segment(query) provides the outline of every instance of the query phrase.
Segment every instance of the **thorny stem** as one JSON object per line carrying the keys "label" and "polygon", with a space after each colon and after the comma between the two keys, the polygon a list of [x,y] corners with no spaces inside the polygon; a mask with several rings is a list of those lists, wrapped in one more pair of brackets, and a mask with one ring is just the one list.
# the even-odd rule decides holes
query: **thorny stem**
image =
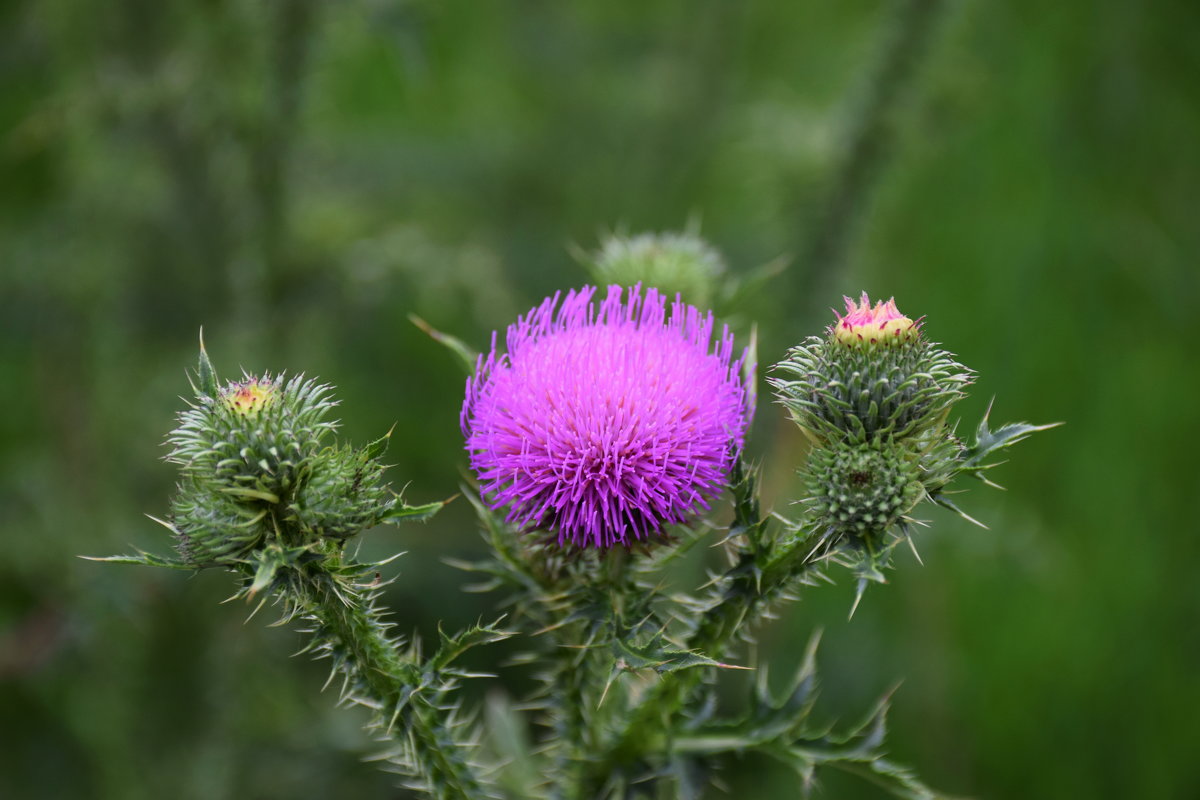
{"label": "thorny stem", "polygon": [[[589,685],[595,688],[598,677],[602,685],[606,677],[598,672],[594,644],[586,640],[587,628],[577,623],[563,627],[559,645],[563,652],[558,661],[558,671],[554,677],[554,702],[557,707],[555,732],[557,744],[556,750],[557,768],[556,773],[567,777],[560,786],[551,787],[551,796],[557,800],[589,800],[596,792],[589,793],[587,786],[588,758],[597,748],[596,721],[601,712],[599,708],[603,695],[587,692]],[[610,609],[610,615],[620,616],[623,612],[623,585],[630,559],[628,551],[614,547],[597,566]]]}
{"label": "thorny stem", "polygon": [[486,797],[482,782],[460,750],[462,746],[442,722],[439,709],[422,700],[423,678],[419,667],[402,656],[369,596],[339,577],[340,555],[332,555],[296,570],[288,588],[297,607],[316,624],[312,630],[317,645],[327,650],[346,681],[345,700],[372,708],[377,728],[383,736],[397,740],[403,748],[411,748],[407,759],[418,770],[435,798]]}
{"label": "thorny stem", "polygon": [[589,653],[570,647],[563,647],[554,681],[555,696],[552,700],[558,707],[555,726],[556,748],[556,774],[568,776],[560,785],[551,787],[551,797],[557,800],[580,800],[582,784],[581,768],[587,744],[587,700],[584,691],[586,659]]}

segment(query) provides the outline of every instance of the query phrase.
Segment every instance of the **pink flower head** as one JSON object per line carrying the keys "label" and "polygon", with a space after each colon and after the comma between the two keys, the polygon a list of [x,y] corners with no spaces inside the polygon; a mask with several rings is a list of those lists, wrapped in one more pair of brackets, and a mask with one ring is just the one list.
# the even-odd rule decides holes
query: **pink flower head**
{"label": "pink flower head", "polygon": [[733,335],[724,327],[713,344],[714,318],[675,298],[667,314],[665,298],[655,288],[643,292],[640,283],[627,291],[612,285],[596,309],[593,286],[548,298],[507,329],[506,353],[497,352],[495,333],[490,354],[477,360],[476,374],[467,381],[461,422],[472,467],[492,508],[508,507],[507,519],[523,526],[557,531],[559,542],[602,548],[646,537],[704,507],[724,487],[733,461],[740,449],[753,411],[753,364],[747,386],[741,377],[748,353],[733,358]]}
{"label": "pink flower head", "polygon": [[893,298],[886,302],[879,301],[872,307],[867,293],[863,292],[858,305],[850,297],[845,297],[846,313],[839,316],[831,331],[839,341],[848,345],[884,343],[899,343],[911,341],[919,335],[919,324],[900,313]]}

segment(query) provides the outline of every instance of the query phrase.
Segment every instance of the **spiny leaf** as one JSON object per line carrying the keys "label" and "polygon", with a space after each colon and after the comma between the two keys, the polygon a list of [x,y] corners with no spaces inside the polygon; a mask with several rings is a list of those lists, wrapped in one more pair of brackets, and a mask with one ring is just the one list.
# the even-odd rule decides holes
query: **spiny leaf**
{"label": "spiny leaf", "polygon": [[369,461],[379,458],[386,452],[390,442],[390,440],[395,428],[395,424],[385,435],[367,445],[364,449],[365,458]]}
{"label": "spiny leaf", "polygon": [[989,418],[992,408],[990,403],[977,430],[974,441],[964,452],[961,459],[961,471],[970,472],[982,478],[981,471],[997,465],[993,463],[983,463],[991,454],[1016,444],[1036,432],[1047,430],[1065,424],[1061,422],[1039,425],[1033,425],[1023,422],[1005,424],[993,432],[989,427]]}
{"label": "spiny leaf", "polygon": [[80,558],[93,561],[102,562],[162,567],[184,570],[196,570],[195,566],[178,559],[165,557],[138,550],[136,555],[112,556],[104,557],[80,556]]}
{"label": "spiny leaf", "polygon": [[381,518],[381,522],[396,522],[401,520],[423,522],[431,518],[454,498],[444,501],[440,501],[417,506],[409,506],[399,499]]}
{"label": "spiny leaf", "polygon": [[660,633],[655,635],[643,645],[638,645],[621,636],[614,636],[611,643],[613,654],[617,658],[618,668],[629,671],[650,668],[661,674],[702,666],[741,669],[745,668],[721,663],[699,652],[678,649],[669,647],[664,636]]}
{"label": "spiny leaf", "polygon": [[438,632],[440,641],[440,647],[436,654],[426,662],[426,671],[439,672],[463,653],[475,646],[501,641],[515,635],[515,632],[502,630],[497,627],[503,617],[490,624],[473,626],[452,636],[446,635],[439,626]]}

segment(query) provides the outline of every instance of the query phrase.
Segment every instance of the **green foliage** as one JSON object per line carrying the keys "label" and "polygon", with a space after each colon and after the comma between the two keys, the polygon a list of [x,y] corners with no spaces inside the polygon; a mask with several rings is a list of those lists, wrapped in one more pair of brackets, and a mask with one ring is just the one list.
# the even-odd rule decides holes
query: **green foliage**
{"label": "green foliage", "polygon": [[812,719],[818,691],[816,653],[819,636],[813,636],[797,671],[780,694],[771,695],[764,670],[753,684],[745,713],[735,719],[705,719],[692,721],[672,739],[676,751],[688,757],[718,754],[740,755],[756,752],[780,761],[796,772],[804,797],[810,797],[817,784],[817,768],[829,767],[864,776],[893,796],[913,800],[935,800],[939,795],[922,783],[911,771],[892,762],[886,758],[887,714],[891,697],[884,697],[862,722],[845,731],[835,733],[831,726],[815,723]]}
{"label": "green foliage", "polygon": [[[985,420],[973,445],[964,449],[944,426],[945,413],[959,396],[960,373],[918,389],[900,367],[929,366],[919,357],[891,364],[888,349],[842,347],[830,359],[865,357],[850,379],[899,386],[895,393],[841,411],[861,422],[843,431],[828,418],[805,468],[810,480],[809,516],[799,522],[763,514],[758,494],[759,472],[738,458],[731,475],[733,517],[721,541],[730,565],[698,593],[664,591],[663,570],[701,540],[698,530],[679,531],[680,540],[654,557],[618,548],[606,553],[553,541],[550,530],[530,535],[506,523],[472,489],[466,491],[492,551],[486,561],[459,565],[489,578],[479,589],[504,589],[518,630],[548,637],[551,649],[521,659],[543,665],[533,706],[548,737],[518,763],[545,777],[535,785],[474,753],[482,734],[458,697],[461,679],[478,676],[453,664],[466,650],[507,640],[515,632],[480,623],[450,636],[438,628],[439,649],[430,657],[392,635],[379,605],[381,562],[360,561],[344,552],[346,540],[384,521],[427,519],[445,503],[408,507],[391,494],[382,479],[390,433],[362,448],[317,445],[331,430],[329,388],[303,379],[249,378],[204,395],[217,381],[207,354],[202,348],[197,395],[168,439],[182,475],[168,524],[181,556],[177,562],[143,556],[110,559],[125,563],[228,568],[240,578],[236,597],[282,605],[284,623],[302,619],[311,640],[306,650],[331,661],[331,678],[342,678],[342,702],[370,710],[369,732],[389,745],[379,758],[405,777],[405,786],[435,800],[501,798],[504,787],[521,786],[534,797],[632,798],[651,788],[658,796],[700,797],[708,776],[727,756],[759,751],[795,768],[807,793],[820,766],[866,773],[898,797],[934,797],[911,773],[884,758],[884,702],[863,726],[837,736],[810,722],[815,692],[815,641],[789,689],[776,700],[761,679],[741,717],[715,720],[715,670],[781,602],[796,598],[799,587],[825,579],[829,566],[849,566],[860,586],[880,581],[892,547],[908,537],[908,512],[923,497],[935,497],[957,472],[983,470],[982,458],[1038,430],[1028,425],[989,431]],[[791,382],[779,386],[787,401],[816,406]],[[884,360],[884,379],[862,378],[876,363]],[[908,342],[894,348],[921,352],[921,342]],[[881,407],[892,418],[876,425]]]}

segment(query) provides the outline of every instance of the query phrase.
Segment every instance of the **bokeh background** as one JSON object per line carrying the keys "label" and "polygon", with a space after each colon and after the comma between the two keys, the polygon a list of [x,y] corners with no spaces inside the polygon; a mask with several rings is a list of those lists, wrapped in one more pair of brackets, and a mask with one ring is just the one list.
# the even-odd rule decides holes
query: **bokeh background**
{"label": "bokeh background", "polygon": [[[1068,423],[1018,446],[995,474],[1008,493],[974,486],[961,503],[992,528],[983,532],[940,512],[919,540],[925,567],[904,554],[888,588],[871,591],[849,625],[850,582],[811,591],[762,634],[761,655],[787,674],[813,627],[823,627],[824,713],[848,719],[896,683],[892,753],[941,790],[984,798],[1200,798],[1200,593],[1197,589],[1200,293],[1200,5],[1164,1],[735,3],[724,0],[525,2],[429,1],[0,1],[0,798],[402,798],[388,776],[359,761],[367,750],[356,713],[334,708],[322,665],[289,656],[302,640],[225,599],[230,578],[98,565],[75,556],[170,547],[165,533],[142,515],[163,513],[174,475],[160,459],[202,326],[218,370],[305,370],[337,385],[345,435],[360,442],[396,426],[392,476],[414,503],[450,496],[462,478],[459,366],[407,320],[412,312],[476,345],[546,294],[587,280],[570,250],[594,248],[606,232],[700,228],[741,276],[783,255],[790,265],[737,311],[757,323],[762,363],[823,326],[842,292],[891,296],[981,374],[962,415],[970,428],[995,396],[994,419]],[[493,599],[459,592],[466,579],[439,559],[481,552],[468,508],[459,502],[426,526],[375,531],[367,548],[408,551],[389,597],[402,627],[424,633],[491,614]],[[764,393],[751,451],[767,465],[774,504],[787,504],[800,444]],[[796,797],[790,775],[750,758],[725,775],[734,796]],[[874,798],[873,788],[828,775],[825,797]],[[521,692],[520,679],[504,668],[482,691]]]}

